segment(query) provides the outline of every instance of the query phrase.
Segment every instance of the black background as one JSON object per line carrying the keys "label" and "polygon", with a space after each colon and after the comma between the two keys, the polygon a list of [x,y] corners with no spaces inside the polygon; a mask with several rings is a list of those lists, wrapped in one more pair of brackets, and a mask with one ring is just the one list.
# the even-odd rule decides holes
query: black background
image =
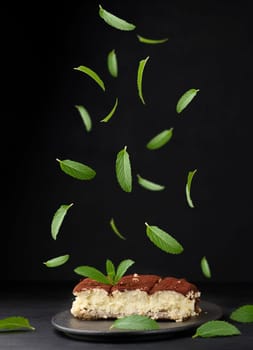
{"label": "black background", "polygon": [[[73,269],[79,265],[91,265],[104,270],[105,259],[110,258],[117,264],[126,257],[136,260],[131,272],[173,275],[195,281],[207,281],[200,271],[200,260],[205,254],[212,270],[212,281],[252,281],[252,130],[251,126],[252,72],[252,42],[250,34],[250,1],[157,1],[104,1],[100,4],[110,12],[137,25],[135,31],[123,32],[108,26],[98,15],[98,1],[72,1],[54,5],[50,2],[12,3],[2,9],[3,28],[2,55],[3,98],[2,109],[2,191],[2,235],[1,275],[3,279],[79,280]],[[185,248],[181,255],[166,254],[151,243],[146,236],[144,222],[159,226],[180,241]],[[133,174],[133,193],[123,193],[116,180],[114,167],[116,155],[126,144],[130,156]],[[87,182],[74,179],[60,171],[56,158],[73,160],[85,163],[98,171],[95,179]],[[60,205],[74,203],[65,218],[56,241],[51,238],[50,227],[53,215]],[[173,139],[160,150],[148,151],[145,146],[148,140],[161,131],[174,127]],[[189,88],[200,89],[198,95],[179,116],[175,110],[177,99]],[[143,79],[144,106],[138,97],[136,85],[136,74],[139,60],[150,57],[145,69]],[[144,177],[166,186],[163,192],[151,192],[140,187],[135,179],[138,173]],[[87,76],[72,68],[83,64],[96,71],[105,82],[106,92]],[[185,200],[185,185],[188,171],[198,169],[192,184],[192,197],[196,208],[190,209]],[[107,55],[112,49],[116,50],[120,73],[117,79],[110,76],[106,63]],[[88,134],[75,107],[76,103],[84,105],[92,116],[93,128]],[[68,253],[71,258],[66,265],[51,269],[44,266],[43,261]],[[136,34],[151,38],[170,38],[166,43],[158,45],[144,45],[137,40]],[[117,96],[120,104],[113,118],[107,124],[99,122],[111,109]],[[109,223],[111,216],[127,239],[122,241],[112,232]]]}

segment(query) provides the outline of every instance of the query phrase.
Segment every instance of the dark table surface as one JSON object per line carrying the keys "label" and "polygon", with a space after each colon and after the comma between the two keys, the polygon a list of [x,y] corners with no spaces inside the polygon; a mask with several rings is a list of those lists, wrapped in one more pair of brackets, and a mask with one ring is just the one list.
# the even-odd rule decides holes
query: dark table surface
{"label": "dark table surface", "polygon": [[23,350],[92,349],[115,349],[119,350],[124,349],[136,349],[140,350],[159,349],[185,349],[190,350],[207,349],[242,350],[253,349],[253,323],[245,324],[234,322],[229,319],[230,313],[236,308],[245,304],[253,304],[253,284],[244,283],[238,284],[216,284],[210,283],[198,285],[202,292],[202,299],[221,306],[223,313],[222,319],[230,322],[237,326],[241,332],[241,335],[237,336],[209,338],[209,339],[198,338],[192,339],[195,329],[166,338],[154,341],[150,340],[149,341],[121,342],[114,343],[82,340],[73,339],[58,331],[51,325],[51,318],[59,312],[70,308],[73,300],[72,294],[73,282],[60,282],[56,283],[42,282],[28,282],[24,283],[16,282],[8,282],[8,284],[2,283],[0,303],[0,319],[11,316],[22,316],[28,318],[35,331],[16,332],[0,333],[0,350],[16,349]]}

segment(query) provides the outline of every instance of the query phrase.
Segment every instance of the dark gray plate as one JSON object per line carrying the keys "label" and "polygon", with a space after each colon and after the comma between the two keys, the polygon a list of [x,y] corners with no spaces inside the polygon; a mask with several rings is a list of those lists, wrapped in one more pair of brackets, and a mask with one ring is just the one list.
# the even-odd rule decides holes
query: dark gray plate
{"label": "dark gray plate", "polygon": [[210,320],[220,319],[223,313],[221,307],[215,304],[205,301],[201,301],[200,306],[202,310],[201,315],[193,317],[183,322],[165,321],[158,321],[160,328],[156,330],[134,330],[109,329],[113,322],[113,320],[95,320],[91,321],[79,320],[71,315],[69,310],[57,313],[51,320],[52,324],[56,329],[73,338],[84,340],[100,342],[101,341],[105,342],[122,341],[127,342],[141,340],[145,341],[166,338],[191,330]]}

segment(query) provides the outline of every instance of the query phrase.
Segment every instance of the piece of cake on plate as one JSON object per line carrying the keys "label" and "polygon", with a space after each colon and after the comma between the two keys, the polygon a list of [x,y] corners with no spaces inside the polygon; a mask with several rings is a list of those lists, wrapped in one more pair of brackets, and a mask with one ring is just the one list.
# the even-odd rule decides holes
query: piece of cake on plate
{"label": "piece of cake on plate", "polygon": [[167,277],[162,277],[157,275],[135,274],[123,276],[117,284],[113,285],[104,284],[96,281],[89,278],[85,278],[76,285],[73,290],[74,299],[70,310],[72,315],[77,318],[85,320],[110,319],[116,319],[132,315],[144,315],[156,320],[170,320],[178,322],[186,320],[190,317],[199,315],[201,311],[199,304],[201,294],[197,287],[183,278]]}

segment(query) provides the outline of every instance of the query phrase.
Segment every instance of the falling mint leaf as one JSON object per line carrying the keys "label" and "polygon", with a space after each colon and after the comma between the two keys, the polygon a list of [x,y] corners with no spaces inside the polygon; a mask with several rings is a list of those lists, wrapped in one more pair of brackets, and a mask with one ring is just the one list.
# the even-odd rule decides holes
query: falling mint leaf
{"label": "falling mint leaf", "polygon": [[117,180],[119,184],[123,191],[127,192],[131,192],[132,190],[132,180],[131,165],[129,155],[127,151],[127,146],[125,146],[122,150],[118,152],[116,160],[116,168],[115,166]]}
{"label": "falling mint leaf", "polygon": [[117,97],[114,105],[112,109],[106,117],[105,117],[101,120],[99,121],[102,122],[108,122],[114,114],[117,108],[118,104],[118,99]]}
{"label": "falling mint leaf", "polygon": [[201,269],[204,276],[208,278],[211,278],[211,272],[209,264],[205,256],[203,258],[202,256],[201,263]]}
{"label": "falling mint leaf", "polygon": [[147,143],[146,147],[150,150],[156,150],[160,148],[166,144],[168,142],[169,142],[173,135],[173,128],[171,128],[163,131],[154,137]]}
{"label": "falling mint leaf", "polygon": [[192,208],[194,208],[194,205],[191,198],[191,185],[193,177],[195,174],[197,170],[196,168],[194,171],[189,171],[187,179],[186,187],[185,192],[186,190],[186,197],[188,205]]}
{"label": "falling mint leaf", "polygon": [[238,328],[228,322],[219,320],[215,320],[213,321],[209,321],[203,324],[197,328],[196,332],[192,337],[192,338],[201,337],[206,338],[222,336],[230,336],[237,335],[241,334],[241,333]]}
{"label": "falling mint leaf", "polygon": [[91,78],[105,91],[105,87],[104,83],[98,74],[93,70],[86,66],[81,65],[81,66],[73,68],[75,69],[73,70],[77,70],[82,72],[86,74]]}
{"label": "falling mint leaf", "polygon": [[131,31],[135,29],[136,27],[135,25],[128,22],[116,16],[104,9],[103,9],[101,5],[99,5],[99,16],[109,25],[117,29],[125,31]]}
{"label": "falling mint leaf", "polygon": [[87,110],[84,106],[80,105],[75,105],[75,106],[79,113],[81,117],[85,127],[88,133],[92,128],[92,123],[91,118]]}
{"label": "falling mint leaf", "polygon": [[134,261],[130,259],[126,259],[126,260],[121,261],[117,268],[116,273],[114,280],[115,283],[117,283],[123,276],[130,267],[135,263]]}
{"label": "falling mint leaf", "polygon": [[139,62],[139,64],[137,74],[137,88],[139,96],[143,104],[145,104],[145,101],[143,97],[143,88],[142,84],[143,78],[143,74],[145,66],[149,58],[149,56]]}
{"label": "falling mint leaf", "polygon": [[179,99],[176,106],[176,110],[178,114],[182,112],[188,105],[200,90],[198,89],[190,89],[184,93]]}
{"label": "falling mint leaf", "polygon": [[121,318],[120,318],[114,321],[110,328],[128,329],[133,330],[154,330],[159,329],[159,324],[154,320],[146,316],[138,315],[130,315],[132,316],[128,316]]}
{"label": "falling mint leaf", "polygon": [[60,266],[64,264],[68,261],[70,256],[67,254],[65,255],[56,257],[49,260],[43,263],[44,264],[48,267],[50,267],[51,268]]}
{"label": "falling mint leaf", "polygon": [[29,321],[27,318],[19,316],[12,316],[2,319],[0,319],[0,332],[20,331],[34,330],[36,329],[32,326],[31,326]]}
{"label": "falling mint leaf", "polygon": [[116,273],[114,264],[113,263],[110,259],[107,259],[106,262],[106,269],[107,275],[109,279],[111,282],[111,284],[114,284],[115,273]]}
{"label": "falling mint leaf", "polygon": [[147,44],[160,44],[165,42],[168,41],[168,38],[158,39],[154,39],[146,38],[140,35],[137,35],[137,37],[139,41],[139,42]]}
{"label": "falling mint leaf", "polygon": [[73,204],[72,202],[71,204],[67,205],[62,205],[58,208],[53,217],[51,224],[51,235],[54,240],[56,240],[58,234],[63,221],[66,214],[69,209]]}
{"label": "falling mint leaf", "polygon": [[63,160],[55,159],[58,161],[63,172],[73,177],[74,178],[81,180],[90,180],[94,178],[96,174],[96,173],[93,169],[86,165],[79,162],[74,161],[70,160]]}
{"label": "falling mint leaf", "polygon": [[114,220],[115,219],[111,218],[110,223],[110,225],[112,229],[117,236],[122,239],[126,239],[119,231],[115,224]]}
{"label": "falling mint leaf", "polygon": [[106,284],[111,284],[111,283],[107,277],[102,272],[95,268],[90,266],[80,266],[76,268],[75,267],[74,272],[82,276],[87,277],[99,282]]}
{"label": "falling mint leaf", "polygon": [[146,228],[146,233],[151,242],[159,248],[167,253],[175,254],[179,254],[183,252],[183,248],[181,244],[174,238],[166,232],[160,229],[159,227],[155,226],[151,226],[146,223],[145,222]]}
{"label": "falling mint leaf", "polygon": [[165,186],[157,184],[141,177],[138,173],[137,176],[137,177],[139,185],[140,185],[146,189],[153,191],[160,191],[164,189],[165,187]]}
{"label": "falling mint leaf", "polygon": [[230,319],[233,319],[231,320],[239,322],[244,323],[249,323],[253,322],[253,304],[248,304],[250,305],[244,305],[239,307],[233,311],[230,315]]}
{"label": "falling mint leaf", "polygon": [[109,73],[115,78],[118,76],[118,68],[117,57],[114,49],[111,51],[110,51],[107,57],[107,65]]}

